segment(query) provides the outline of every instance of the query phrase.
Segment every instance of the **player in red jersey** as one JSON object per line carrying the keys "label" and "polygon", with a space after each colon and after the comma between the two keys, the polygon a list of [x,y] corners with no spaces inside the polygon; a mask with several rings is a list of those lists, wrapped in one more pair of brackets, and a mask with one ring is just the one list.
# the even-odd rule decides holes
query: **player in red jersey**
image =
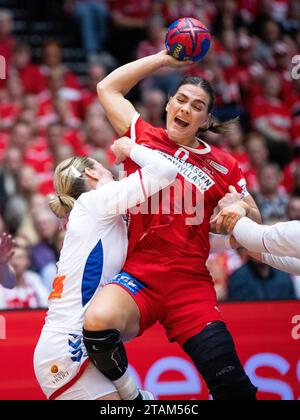
{"label": "player in red jersey", "polygon": [[[205,143],[196,136],[199,129],[223,130],[225,125],[215,126],[211,114],[214,98],[213,91],[208,82],[199,78],[187,78],[182,82],[174,96],[170,98],[167,107],[167,130],[156,128],[141,120],[131,103],[125,99],[126,93],[142,79],[165,66],[183,66],[163,51],[120,67],[98,84],[98,96],[107,116],[118,133],[127,132],[134,141],[158,150],[168,159],[174,162],[179,170],[179,175],[167,194],[163,193],[151,207],[135,209],[131,213],[128,255],[124,270],[96,297],[86,313],[83,336],[90,357],[96,367],[112,380],[121,379],[127,369],[127,359],[122,340],[139,335],[157,321],[163,325],[170,341],[176,341],[189,355],[204,378],[214,399],[218,400],[237,399],[256,399],[256,389],[249,380],[238,358],[232,338],[226,327],[217,304],[213,283],[205,263],[209,253],[209,240],[210,220],[220,198],[225,195],[230,184],[235,186],[238,192],[243,194],[243,205],[240,211],[260,223],[260,215],[254,202],[247,192],[243,176],[237,163],[230,155]],[[134,163],[126,161],[125,169],[130,173],[135,170]]]}

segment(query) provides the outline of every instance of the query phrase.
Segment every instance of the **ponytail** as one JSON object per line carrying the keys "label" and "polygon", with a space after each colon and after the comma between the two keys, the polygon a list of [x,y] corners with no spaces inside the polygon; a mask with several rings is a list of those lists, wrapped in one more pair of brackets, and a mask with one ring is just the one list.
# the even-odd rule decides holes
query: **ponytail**
{"label": "ponytail", "polygon": [[208,131],[218,134],[222,134],[226,136],[230,136],[230,135],[234,129],[238,126],[239,122],[239,117],[234,118],[227,121],[221,122],[219,122],[216,118],[212,116],[211,119],[209,126],[206,128],[201,128],[199,129],[197,134],[200,135]]}
{"label": "ponytail", "polygon": [[71,211],[74,205],[76,200],[70,196],[50,195],[48,197],[48,204],[53,213],[59,218],[62,219],[66,217]]}

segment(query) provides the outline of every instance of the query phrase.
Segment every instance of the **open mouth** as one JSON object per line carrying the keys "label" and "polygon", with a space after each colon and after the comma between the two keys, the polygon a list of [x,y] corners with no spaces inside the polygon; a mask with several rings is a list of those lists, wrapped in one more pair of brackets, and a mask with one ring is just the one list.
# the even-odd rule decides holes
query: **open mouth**
{"label": "open mouth", "polygon": [[181,127],[184,128],[188,126],[189,124],[181,119],[177,117],[175,119],[175,123]]}

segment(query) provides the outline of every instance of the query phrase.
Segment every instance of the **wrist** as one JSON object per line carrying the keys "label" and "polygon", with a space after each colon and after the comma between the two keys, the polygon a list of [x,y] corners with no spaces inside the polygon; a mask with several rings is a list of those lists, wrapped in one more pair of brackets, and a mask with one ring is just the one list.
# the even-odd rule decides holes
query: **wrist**
{"label": "wrist", "polygon": [[246,218],[249,214],[251,209],[249,205],[249,203],[248,205],[245,201],[241,201],[241,206],[245,211],[245,216]]}

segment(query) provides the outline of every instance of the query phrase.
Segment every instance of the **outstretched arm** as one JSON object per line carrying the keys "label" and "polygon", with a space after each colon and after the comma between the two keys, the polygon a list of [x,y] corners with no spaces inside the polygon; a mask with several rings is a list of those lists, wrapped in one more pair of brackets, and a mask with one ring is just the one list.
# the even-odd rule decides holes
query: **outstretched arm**
{"label": "outstretched arm", "polygon": [[182,67],[191,63],[179,61],[168,55],[166,49],[158,53],[142,58],[122,66],[112,72],[97,85],[97,91],[100,102],[105,111],[106,115],[114,128],[119,135],[123,135],[130,126],[136,111],[131,102],[125,99],[125,95],[140,81],[163,67]]}
{"label": "outstretched arm", "polygon": [[255,253],[249,252],[248,254],[253,258],[264,263],[273,267],[279,270],[284,271],[291,274],[299,276],[300,274],[300,258],[286,257],[281,257],[275,256],[271,254],[265,253]]}
{"label": "outstretched arm", "polygon": [[247,218],[242,217],[236,224],[232,232],[237,241],[248,250],[255,252],[263,252],[272,254],[276,256],[287,256],[296,258],[300,258],[300,246],[299,242],[300,232],[300,222],[298,221],[285,222],[276,224],[272,226],[259,225]]}

